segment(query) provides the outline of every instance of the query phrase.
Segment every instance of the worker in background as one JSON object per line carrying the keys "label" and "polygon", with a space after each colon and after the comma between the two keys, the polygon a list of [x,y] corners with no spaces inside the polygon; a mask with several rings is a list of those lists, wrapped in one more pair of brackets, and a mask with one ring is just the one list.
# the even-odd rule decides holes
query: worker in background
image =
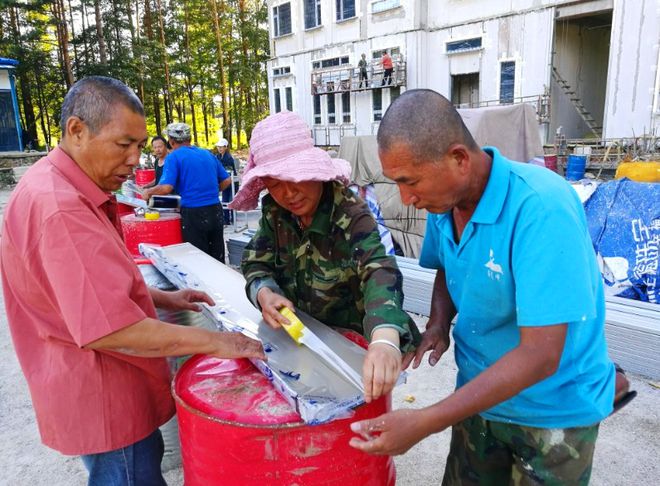
{"label": "worker in background", "polygon": [[154,159],[155,180],[143,187],[145,188],[153,187],[158,184],[162,176],[165,159],[168,154],[171,147],[165,138],[159,135],[153,137],[151,142],[153,155],[155,160]]}
{"label": "worker in background", "polygon": [[[238,175],[235,158],[231,154],[228,148],[228,140],[222,137],[216,144],[217,155],[216,156],[225,170],[232,178]],[[232,201],[234,192],[237,190],[238,182],[236,182],[233,188],[231,185],[222,191],[222,202],[226,204]],[[228,209],[224,209],[223,212],[224,220],[224,224],[227,225],[233,224],[233,212]]]}
{"label": "worker in background", "polygon": [[183,239],[223,263],[225,259],[225,246],[223,232],[223,216],[219,193],[230,186],[231,178],[220,163],[209,151],[192,145],[190,126],[184,123],[172,123],[165,129],[173,151],[167,156],[163,175],[159,184],[144,191],[144,199],[148,200],[152,195],[165,195],[174,192],[181,196],[181,218]]}
{"label": "worker in background", "polygon": [[214,303],[206,293],[189,290],[166,292],[148,288],[123,241],[116,202],[111,193],[119,188],[137,164],[147,138],[143,107],[137,96],[121,82],[111,78],[95,76],[78,81],[66,95],[61,111],[61,144],[30,168],[16,187],[5,210],[0,259],[5,307],[15,349],[28,384],[43,444],[66,455],[81,455],[92,486],[137,485],[165,485],[160,469],[164,443],[158,428],[175,414],[170,389],[171,377],[166,357],[203,353],[225,358],[246,357],[265,359],[261,344],[237,333],[223,333],[165,323],[157,319],[155,307],[173,310],[200,310],[197,302]]}
{"label": "worker in background", "polygon": [[283,306],[295,311],[294,306],[332,327],[357,333],[369,342],[363,366],[363,378],[366,402],[386,394],[393,388],[400,373],[403,353],[413,350],[419,341],[419,333],[413,321],[402,309],[402,277],[394,257],[386,254],[374,219],[367,205],[346,186],[350,173],[350,165],[344,160],[331,158],[326,152],[314,146],[309,127],[297,114],[285,111],[268,117],[255,126],[250,142],[250,157],[243,178],[243,184],[230,207],[242,210],[255,209],[262,189],[267,189],[269,193],[262,201],[262,216],[258,230],[246,247],[241,267],[246,283],[246,292],[251,302],[261,310],[264,320],[275,329],[289,322],[279,311]]}
{"label": "worker in background", "polygon": [[381,60],[381,64],[384,71],[381,86],[391,85],[392,81],[392,76],[394,68],[393,62],[392,58],[386,49],[383,53]]}
{"label": "worker in background", "polygon": [[582,206],[569,184],[551,171],[507,160],[495,147],[479,148],[449,100],[432,90],[410,90],[393,102],[380,124],[377,140],[384,175],[397,184],[403,203],[430,212],[419,264],[437,270],[432,299],[431,313],[420,347],[406,361],[418,366],[424,354],[430,350],[430,365],[434,365],[449,347],[451,321],[458,315],[453,331],[458,372],[456,392],[432,405],[418,410],[400,410],[351,425],[360,436],[350,440],[354,447],[373,454],[401,454],[426,437],[452,426],[452,439],[442,484],[588,484],[599,423],[612,412],[615,395],[615,366],[608,357],[604,328],[605,311],[603,286]]}

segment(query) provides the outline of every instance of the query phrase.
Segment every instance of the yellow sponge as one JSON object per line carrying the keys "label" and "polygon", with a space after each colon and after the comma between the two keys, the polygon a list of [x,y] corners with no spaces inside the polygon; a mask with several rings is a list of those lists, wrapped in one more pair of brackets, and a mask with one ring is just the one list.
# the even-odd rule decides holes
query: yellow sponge
{"label": "yellow sponge", "polygon": [[298,345],[301,345],[300,339],[302,338],[303,332],[305,327],[301,320],[287,307],[283,307],[278,311],[289,320],[290,324],[283,326],[286,331]]}

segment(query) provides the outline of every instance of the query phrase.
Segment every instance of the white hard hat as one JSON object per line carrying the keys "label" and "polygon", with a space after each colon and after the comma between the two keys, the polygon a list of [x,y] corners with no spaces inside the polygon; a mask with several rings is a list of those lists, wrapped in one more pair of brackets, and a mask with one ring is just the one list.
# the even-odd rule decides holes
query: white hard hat
{"label": "white hard hat", "polygon": [[228,146],[228,142],[225,138],[220,138],[216,144],[217,147],[226,147]]}

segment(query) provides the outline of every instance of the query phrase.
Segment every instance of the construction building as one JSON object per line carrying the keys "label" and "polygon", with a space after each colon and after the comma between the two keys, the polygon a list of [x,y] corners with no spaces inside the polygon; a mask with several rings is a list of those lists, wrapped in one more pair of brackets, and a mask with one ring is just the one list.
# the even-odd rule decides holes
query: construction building
{"label": "construction building", "polygon": [[[342,136],[374,134],[388,105],[407,88],[430,88],[447,96],[459,107],[477,107],[524,102],[535,105],[542,141],[551,143],[558,132],[570,139],[609,139],[654,134],[660,124],[660,7],[655,0],[511,0],[505,1],[473,0],[268,0],[271,58],[268,62],[270,112],[286,109],[300,113],[311,125],[317,145],[338,145]],[[389,51],[395,67],[391,77],[385,77],[381,60],[383,51]],[[367,79],[360,75],[359,62],[363,53],[367,61]]]}

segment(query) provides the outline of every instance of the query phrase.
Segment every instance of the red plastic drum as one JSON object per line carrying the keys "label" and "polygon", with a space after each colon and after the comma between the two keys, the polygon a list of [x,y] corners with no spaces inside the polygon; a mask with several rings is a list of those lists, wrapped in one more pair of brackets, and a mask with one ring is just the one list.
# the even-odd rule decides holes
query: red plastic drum
{"label": "red plastic drum", "polygon": [[176,403],[184,471],[185,486],[210,486],[214,485],[255,486],[394,486],[396,478],[393,460],[388,456],[371,456],[349,446],[349,439],[354,436],[349,427],[353,421],[376,417],[391,409],[391,395],[358,407],[353,417],[313,426],[304,424],[291,405],[278,394],[265,377],[248,360],[222,360],[206,356],[194,356],[180,369],[174,381],[173,392]]}
{"label": "red plastic drum", "polygon": [[121,221],[125,244],[129,251],[134,255],[139,256],[138,243],[152,243],[164,246],[181,243],[183,242],[181,228],[181,222],[180,215],[176,214],[162,214],[158,220],[147,220],[143,217],[139,217],[132,215],[121,216]]}
{"label": "red plastic drum", "polygon": [[155,169],[135,169],[135,183],[139,186],[143,186],[150,183],[155,180]]}

